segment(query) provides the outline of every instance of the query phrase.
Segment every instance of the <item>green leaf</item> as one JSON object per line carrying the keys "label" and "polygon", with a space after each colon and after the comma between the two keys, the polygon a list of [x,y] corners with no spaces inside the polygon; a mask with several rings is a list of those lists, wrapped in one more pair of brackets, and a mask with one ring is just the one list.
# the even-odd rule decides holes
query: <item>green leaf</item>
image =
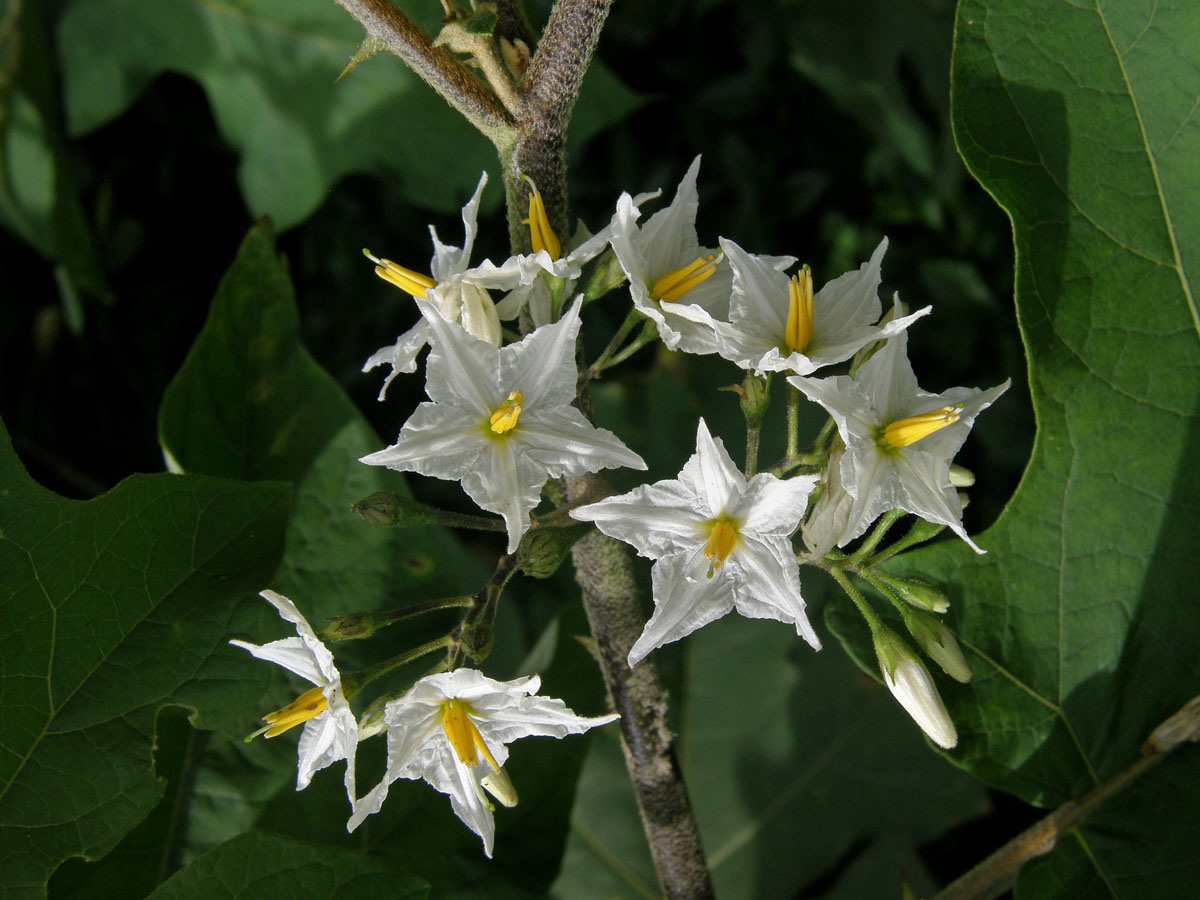
{"label": "green leaf", "polygon": [[[673,703],[679,709],[678,750],[718,895],[723,898],[806,896],[805,888],[830,875],[838,862],[890,874],[894,892],[900,864],[919,889],[933,885],[915,860],[915,847],[985,807],[980,788],[927,752],[919,733],[884,688],[856,676],[851,665],[835,647],[814,653],[787,627],[731,615],[698,631],[682,643],[684,682]],[[603,734],[595,741],[581,780],[563,872],[554,887],[555,896],[566,898],[655,897],[658,889],[615,735]],[[854,897],[853,881],[820,896]],[[885,895],[888,883],[876,881],[873,893]],[[664,651],[657,651],[659,666],[664,666]]]}
{"label": "green leaf", "polygon": [[192,708],[201,727],[227,727],[260,692],[263,677],[225,641],[262,620],[261,603],[253,594],[266,583],[279,558],[289,499],[286,485],[241,485],[216,479],[166,475],[132,477],[103,497],[85,503],[63,499],[31,482],[15,456],[6,432],[0,427],[0,566],[5,576],[0,592],[0,639],[5,647],[0,693],[5,736],[0,759],[0,865],[9,898],[42,897],[49,874],[68,856],[102,856],[155,805],[163,789],[152,768],[156,714],[167,705]]}
{"label": "green leaf", "polygon": [[311,845],[289,838],[252,831],[234,838],[208,853],[161,885],[147,900],[219,900],[251,897],[255,900],[290,900],[300,897],[322,897],[331,900],[352,900],[372,896],[411,900],[423,900],[430,891],[425,882],[378,859],[364,854]]}
{"label": "green leaf", "polygon": [[[979,540],[990,553],[980,558],[955,541],[905,556],[902,570],[940,581],[949,591],[974,682],[943,692],[961,734],[954,760],[981,778],[1037,804],[1064,803],[1130,764],[1149,730],[1200,690],[1200,605],[1194,600],[1200,562],[1193,545],[1200,523],[1196,398],[1200,393],[1200,348],[1194,272],[1200,264],[1200,124],[1193,112],[1200,86],[1200,10],[1192,4],[1046,3],[1029,0],[967,0],[959,8],[953,70],[953,123],[966,165],[1011,216],[1017,256],[1017,314],[1026,345],[1038,430],[1033,455],[1019,489],[997,524]],[[1164,798],[1154,815],[1182,834],[1199,800],[1195,780]],[[1102,841],[1087,854],[1094,877],[1111,882],[1117,858]],[[1194,858],[1195,848],[1176,845],[1171,857],[1176,866]],[[1133,834],[1147,825],[1118,815],[1119,826]],[[1144,874],[1164,861],[1146,856]],[[1183,761],[1167,760],[1163,778]],[[1091,824],[1078,833],[1090,842]]]}
{"label": "green leaf", "polygon": [[273,229],[266,222],[251,230],[213,300],[208,320],[183,366],[166,391],[160,411],[159,434],[164,449],[182,470],[249,479],[268,478],[295,481],[296,492],[283,563],[272,585],[294,599],[314,624],[326,616],[415,602],[414,589],[428,594],[424,599],[479,587],[471,578],[476,567],[463,564],[462,555],[444,531],[435,529],[390,530],[371,527],[350,509],[352,504],[382,490],[411,497],[401,474],[361,464],[358,459],[384,445],[334,380],[316,363],[300,343],[297,311],[285,264],[275,253]]}
{"label": "green leaf", "polygon": [[[345,78],[337,79],[363,39],[363,29],[342,9],[327,0],[206,4],[152,0],[72,0],[63,11],[58,30],[69,131],[75,135],[91,131],[126,109],[157,74],[166,71],[184,72],[204,86],[223,136],[241,152],[239,183],[252,215],[269,214],[285,229],[310,216],[340,177],[355,172],[368,171],[397,183],[412,203],[446,212],[455,211],[475,187],[481,168],[497,169],[496,155],[490,144],[396,58],[382,53],[357,65]],[[578,119],[610,125],[632,109],[634,98],[609,75],[581,94]],[[501,201],[500,191],[484,200],[490,206]]]}

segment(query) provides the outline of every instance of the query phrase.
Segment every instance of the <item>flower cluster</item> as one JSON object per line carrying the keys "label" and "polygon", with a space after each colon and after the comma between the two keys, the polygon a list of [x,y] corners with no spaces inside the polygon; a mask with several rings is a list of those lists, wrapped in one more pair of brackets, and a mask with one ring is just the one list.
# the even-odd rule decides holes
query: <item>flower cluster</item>
{"label": "flower cluster", "polygon": [[[696,234],[698,157],[667,205],[641,222],[640,205],[658,194],[620,195],[610,222],[593,236],[582,228],[565,244],[551,227],[541,196],[531,183],[528,218],[531,251],[470,266],[485,175],[463,211],[463,247],[444,246],[434,230],[429,275],[371,255],[378,275],[414,298],[419,322],[368,360],[365,369],[390,365],[380,397],[398,373],[416,371],[418,354],[427,344],[426,401],[417,406],[392,445],[363,457],[362,462],[458,482],[477,506],[502,518],[507,554],[521,565],[523,540],[536,523],[539,540],[575,519],[629,544],[652,562],[653,613],[627,655],[628,666],[637,666],[652,652],[731,612],[787,623],[815,650],[821,647],[801,593],[800,564],[825,568],[854,600],[871,631],[883,681],[923,730],[941,747],[954,747],[958,736],[925,663],[875,612],[847,575],[864,580],[891,603],[925,656],[959,682],[972,677],[954,634],[941,618],[950,603],[931,585],[890,575],[875,564],[946,526],[978,553],[962,522],[963,505],[950,466],[977,416],[1008,388],[953,388],[937,395],[920,390],[907,356],[907,330],[932,308],[906,313],[897,296],[886,315],[879,298],[886,237],[862,265],[818,286],[810,269],[790,257],[755,255],[725,237],[705,248]],[[578,734],[618,716],[579,717],[558,700],[539,697],[537,677],[500,682],[460,665],[464,653],[480,660],[492,638],[473,642],[466,623],[432,646],[451,646],[441,669],[377,703],[374,715],[357,722],[347,703],[372,674],[340,677],[326,648],[287,597],[263,592],[298,634],[263,646],[233,641],[256,656],[284,666],[316,686],[265,720],[268,738],[302,722],[297,788],[305,788],[316,771],[344,758],[351,831],[378,810],[397,779],[423,780],[450,797],[453,810],[493,853],[493,799],[512,806],[518,795],[504,768],[510,742],[521,737]],[[549,480],[612,468],[646,469],[644,460],[612,432],[595,426],[577,407],[579,385],[656,335],[670,350],[723,356],[746,373],[741,392],[749,431],[759,427],[772,375],[785,373],[789,407],[788,452],[770,470],[757,471],[757,439],[748,441],[744,470],[700,418],[694,451],[677,476],[533,520]],[[580,374],[577,345],[590,295],[574,294],[586,266],[604,253],[601,271],[625,273],[630,312],[605,351]],[[388,738],[384,779],[360,799],[354,787],[354,760],[357,741],[384,731]],[[795,412],[804,397],[824,408],[831,421],[808,454],[797,451]],[[930,524],[874,556],[890,525],[907,512]],[[526,333],[507,342],[499,322],[516,319]],[[494,613],[494,597],[481,607],[471,597],[472,616]],[[822,378],[812,374],[833,365],[845,368]],[[622,347],[639,321],[648,327]]]}

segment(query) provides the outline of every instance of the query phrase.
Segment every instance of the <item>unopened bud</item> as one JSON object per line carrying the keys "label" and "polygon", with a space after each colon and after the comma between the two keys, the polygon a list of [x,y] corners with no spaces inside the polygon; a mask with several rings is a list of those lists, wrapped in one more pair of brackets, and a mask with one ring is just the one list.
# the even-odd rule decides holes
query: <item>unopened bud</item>
{"label": "unopened bud", "polygon": [[512,782],[502,766],[499,770],[491,772],[480,779],[480,785],[500,803],[504,806],[510,808],[516,806],[518,802],[518,794]]}
{"label": "unopened bud", "polygon": [[769,380],[755,375],[751,372],[747,372],[745,378],[741,384],[726,389],[738,394],[740,407],[748,424],[756,424],[761,422],[767,410],[769,403]]}
{"label": "unopened bud", "polygon": [[320,636],[326,640],[335,641],[359,639],[368,637],[377,630],[376,617],[369,613],[360,612],[348,615],[329,618],[330,624],[321,630]]}
{"label": "unopened bud", "polygon": [[943,592],[924,582],[914,579],[908,579],[890,575],[880,572],[879,574],[883,581],[905,602],[919,609],[941,614],[947,611],[949,607],[949,600]]}
{"label": "unopened bud", "polygon": [[879,664],[885,683],[897,701],[931,739],[945,750],[957,745],[956,730],[930,674],[922,662],[900,637],[883,628],[875,637],[875,647]]}
{"label": "unopened bud", "polygon": [[537,578],[549,578],[556,572],[575,543],[591,529],[589,524],[560,528],[550,527],[533,530],[526,533],[518,548],[517,554],[520,568],[527,575]]}
{"label": "unopened bud", "polygon": [[974,486],[976,478],[973,472],[957,464],[951,464],[949,474],[950,485],[956,488],[964,488]]}
{"label": "unopened bud", "polygon": [[433,523],[437,521],[434,511],[417,501],[388,492],[381,491],[351,505],[351,510],[359,515],[370,524],[381,527],[411,527]]}
{"label": "unopened bud", "polygon": [[925,653],[949,676],[962,683],[971,681],[972,673],[966,662],[953,631],[944,624],[943,620],[924,612],[913,611],[905,616],[905,622],[910,633]]}

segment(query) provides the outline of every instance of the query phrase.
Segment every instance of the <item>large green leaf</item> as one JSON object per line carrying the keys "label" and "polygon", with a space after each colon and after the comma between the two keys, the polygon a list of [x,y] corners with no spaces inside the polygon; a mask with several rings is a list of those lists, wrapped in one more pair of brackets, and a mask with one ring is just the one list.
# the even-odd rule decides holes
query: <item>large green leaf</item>
{"label": "large green leaf", "polygon": [[383,861],[368,855],[302,843],[293,839],[251,831],[231,840],[210,852],[160,886],[150,897],[154,900],[219,900],[241,898],[290,900],[297,897],[323,897],[332,900],[354,900],[367,896],[395,898],[399,900],[423,900],[428,894],[428,885],[411,875],[398,871]]}
{"label": "large green leaf", "polygon": [[[69,128],[74,135],[87,132],[122,112],[161,71],[185,72],[203,85],[222,133],[242,154],[238,181],[253,215],[270,214],[283,228],[296,224],[314,211],[337,179],[352,172],[368,171],[396,181],[412,203],[450,213],[472,192],[481,169],[497,166],[492,146],[390,53],[381,53],[359,65],[339,81],[337,77],[364,37],[363,29],[331,0],[290,0],[286,3],[251,0],[218,4],[171,0],[76,0],[64,9],[58,34]],[[609,73],[599,70],[584,85],[572,138],[577,140],[624,117],[640,101]]]}
{"label": "large green leaf", "polygon": [[[1200,8],[1191,3],[1045,2],[1038,0],[966,0],[959,9],[953,71],[953,118],[957,140],[969,168],[1012,218],[1017,256],[1017,314],[1027,348],[1038,433],[1027,473],[1009,508],[980,542],[990,553],[980,559],[955,542],[912,555],[905,567],[934,576],[949,587],[975,681],[946,695],[962,739],[954,759],[989,782],[1039,804],[1060,804],[1130,764],[1150,729],[1200,690],[1200,605],[1195,601],[1200,562],[1192,544],[1200,528],[1200,479],[1193,461],[1200,447],[1196,409],[1200,386],[1200,327],[1194,294],[1200,256],[1200,123],[1194,113],[1200,90]],[[1189,838],[1175,846],[1178,874],[1196,873],[1194,830],[1186,831],[1198,799],[1194,782],[1164,797],[1155,817]],[[1116,859],[1091,825],[1075,833],[1095,874],[1107,883]],[[1146,834],[1154,824],[1130,815],[1118,818],[1127,835]]]}
{"label": "large green leaf", "polygon": [[244,485],[216,479],[172,475],[134,476],[101,498],[85,503],[60,498],[29,480],[0,427],[0,640],[4,647],[0,672],[0,717],[4,722],[0,759],[0,880],[9,898],[41,897],[50,873],[68,856],[102,856],[156,804],[163,788],[151,765],[158,710],[171,705],[191,708],[200,727],[228,727],[261,692],[264,675],[225,642],[231,634],[242,633],[262,620],[261,602],[253,594],[267,582],[279,558],[289,501],[289,489],[279,484]]}

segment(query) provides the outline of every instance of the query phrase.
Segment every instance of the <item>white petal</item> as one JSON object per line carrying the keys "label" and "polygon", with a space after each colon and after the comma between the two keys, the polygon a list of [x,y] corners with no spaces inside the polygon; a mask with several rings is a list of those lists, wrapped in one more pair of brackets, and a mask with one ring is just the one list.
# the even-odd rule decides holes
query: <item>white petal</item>
{"label": "white petal", "polygon": [[430,226],[430,231],[434,246],[434,255],[431,261],[431,273],[434,279],[440,283],[462,272],[467,268],[477,230],[477,213],[481,198],[482,192],[488,181],[487,173],[483,172],[473,195],[466,205],[462,208],[462,219],[464,227],[464,243],[461,249],[440,243],[435,227]]}
{"label": "white petal", "polygon": [[505,519],[508,535],[507,553],[515,552],[522,536],[530,526],[530,512],[539,503],[541,491],[548,477],[547,470],[525,455],[511,439],[488,442],[492,445],[479,457],[479,466],[460,475],[463,489],[483,509],[500,515]]}
{"label": "white petal", "polygon": [[399,337],[394,345],[382,348],[369,358],[364,364],[362,371],[367,372],[380,365],[389,364],[392,370],[385,379],[377,399],[383,401],[387,389],[398,374],[415,372],[417,366],[416,358],[428,342],[429,327],[423,317],[418,323]]}
{"label": "white petal", "polygon": [[640,456],[627,448],[622,441],[609,431],[592,426],[580,411],[570,406],[562,406],[549,410],[531,410],[521,417],[513,438],[527,455],[552,476],[577,475],[606,468],[630,467],[643,470],[647,467]]}
{"label": "white petal", "polygon": [[746,479],[733,463],[720,438],[714,438],[710,433],[702,417],[698,425],[695,454],[688,460],[680,474],[680,481],[694,488],[700,498],[702,507],[708,518],[731,513],[736,509],[742,493],[747,485]]}
{"label": "white petal", "polygon": [[246,650],[259,659],[272,662],[285,668],[314,684],[323,685],[326,681],[312,653],[299,637],[289,637],[260,646],[239,640],[230,640],[229,643]]}
{"label": "white petal", "polygon": [[757,345],[762,345],[764,354],[767,347],[779,345],[784,339],[789,305],[788,278],[772,265],[769,258],[749,254],[734,242],[720,237],[720,245],[729,261],[732,272],[732,283],[729,322]]}
{"label": "white petal", "polygon": [[598,529],[605,534],[632,545],[642,557],[657,559],[682,551],[690,552],[705,543],[703,527],[710,515],[701,510],[694,490],[677,480],[666,480],[648,485],[643,485],[625,494],[612,497],[573,510],[570,515],[577,520],[594,522]]}
{"label": "white petal", "polygon": [[793,476],[785,480],[780,479],[769,473],[759,473],[750,480],[733,515],[741,520],[741,531],[746,533],[790,535],[800,523],[808,504],[808,499],[818,480],[818,476]]}
{"label": "white petal", "polygon": [[520,390],[524,393],[524,405],[529,411],[568,404],[575,400],[577,375],[574,356],[576,337],[580,327],[580,303],[576,302],[568,309],[559,322],[539,327],[520,342],[504,348],[499,359],[499,383],[509,391]]}
{"label": "white petal", "polygon": [[875,323],[880,317],[882,310],[877,291],[881,281],[881,263],[889,242],[885,236],[878,245],[869,261],[862,264],[859,269],[850,271],[824,284],[814,297],[814,340],[821,329],[836,331],[847,325],[867,325]]}
{"label": "white petal", "polygon": [[699,548],[690,554],[682,553],[666,557],[654,564],[652,576],[655,611],[629,653],[628,662],[631,668],[656,648],[679,639],[730,612],[734,606],[733,584],[719,568],[711,578],[706,577],[707,561]]}
{"label": "white petal", "polygon": [[735,582],[735,606],[738,612],[746,617],[771,619],[794,625],[797,631],[814,649],[820,649],[821,643],[806,614],[806,605],[801,595],[798,567],[790,541],[778,536],[766,540],[744,538],[726,564],[730,569],[730,576]]}
{"label": "white petal", "polygon": [[401,471],[411,471],[448,480],[458,480],[467,472],[478,467],[480,458],[488,451],[490,442],[482,436],[482,421],[466,418],[461,411],[451,406],[425,402],[419,405],[404,426],[395,444],[385,449],[365,456],[359,461],[371,465],[382,465]]}
{"label": "white petal", "polygon": [[432,304],[424,300],[416,301],[430,327],[431,351],[427,361],[426,391],[431,400],[471,411],[486,417],[505,398],[500,395],[500,351],[497,347],[472,337],[460,326],[445,319]]}

